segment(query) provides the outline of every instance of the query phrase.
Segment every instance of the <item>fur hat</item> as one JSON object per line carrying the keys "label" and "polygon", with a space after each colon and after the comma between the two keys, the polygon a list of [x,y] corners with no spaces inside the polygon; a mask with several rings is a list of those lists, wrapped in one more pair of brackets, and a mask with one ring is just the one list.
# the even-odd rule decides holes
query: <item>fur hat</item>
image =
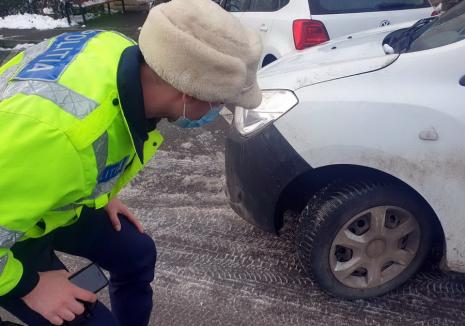
{"label": "fur hat", "polygon": [[262,50],[262,46],[259,35],[241,24],[239,20],[211,0],[174,0],[170,2],[158,5],[151,10],[141,30],[139,38],[139,46],[146,62],[162,79],[180,91],[197,99],[212,102],[232,104],[250,109],[258,106],[261,102],[261,92],[257,83],[256,74]]}

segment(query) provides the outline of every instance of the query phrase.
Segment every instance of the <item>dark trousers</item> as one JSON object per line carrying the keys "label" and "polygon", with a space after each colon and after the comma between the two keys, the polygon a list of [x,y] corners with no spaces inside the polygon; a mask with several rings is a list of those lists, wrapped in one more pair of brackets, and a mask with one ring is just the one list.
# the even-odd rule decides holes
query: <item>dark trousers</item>
{"label": "dark trousers", "polygon": [[[97,210],[85,209],[78,221],[73,225],[56,230],[44,237],[37,239],[31,239],[17,243],[12,248],[14,255],[27,267],[40,272],[59,269],[64,269],[64,266],[55,254],[54,250],[86,258],[98,264],[104,269],[110,271],[110,278],[109,291],[112,311],[108,310],[100,301],[92,312],[92,317],[81,325],[130,326],[143,326],[148,325],[152,308],[152,289],[150,284],[153,279],[156,259],[156,248],[154,242],[148,235],[139,233],[134,226],[121,216],[122,229],[118,232],[114,230],[104,210]],[[51,325],[48,321],[27,307],[21,299],[12,299],[0,298],[0,305],[28,325]]]}

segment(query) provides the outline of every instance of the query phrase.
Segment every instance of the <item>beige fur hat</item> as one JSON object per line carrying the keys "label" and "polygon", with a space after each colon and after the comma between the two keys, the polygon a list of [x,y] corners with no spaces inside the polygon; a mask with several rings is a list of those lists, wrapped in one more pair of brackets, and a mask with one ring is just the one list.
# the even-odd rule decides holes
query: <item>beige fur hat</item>
{"label": "beige fur hat", "polygon": [[146,62],[162,79],[180,91],[200,100],[237,105],[249,109],[257,107],[261,102],[261,92],[258,86],[256,74],[262,49],[259,35],[241,24],[239,20],[211,0],[174,0],[158,5],[151,10],[141,30],[139,38],[139,46]]}

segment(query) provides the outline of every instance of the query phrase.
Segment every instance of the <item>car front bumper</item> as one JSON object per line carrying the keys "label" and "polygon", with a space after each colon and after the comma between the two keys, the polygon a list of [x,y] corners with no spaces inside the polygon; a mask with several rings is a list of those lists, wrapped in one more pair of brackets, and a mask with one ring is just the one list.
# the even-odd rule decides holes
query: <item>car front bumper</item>
{"label": "car front bumper", "polygon": [[297,177],[312,168],[303,159],[290,145],[272,123],[256,134],[246,137],[242,136],[233,125],[226,141],[226,192],[230,205],[236,213],[245,219],[266,231],[277,232],[281,225],[281,221],[277,205],[281,195],[286,186]]}

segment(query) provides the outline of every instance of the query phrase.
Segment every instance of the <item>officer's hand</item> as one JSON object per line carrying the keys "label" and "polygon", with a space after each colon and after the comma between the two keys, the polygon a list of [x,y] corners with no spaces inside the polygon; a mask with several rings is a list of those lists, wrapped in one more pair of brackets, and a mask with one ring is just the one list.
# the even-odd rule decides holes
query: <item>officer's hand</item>
{"label": "officer's hand", "polygon": [[38,313],[54,325],[62,325],[64,321],[71,321],[78,315],[82,314],[85,310],[84,305],[77,300],[88,302],[94,302],[98,299],[95,294],[86,290],[80,288],[69,281],[70,272],[63,270],[39,273],[40,278],[36,287],[28,294],[22,298],[27,306]]}
{"label": "officer's hand", "polygon": [[121,224],[119,219],[118,214],[121,214],[125,216],[127,220],[134,224],[137,229],[140,233],[144,233],[142,225],[132,212],[131,214],[129,209],[122,201],[115,197],[109,202],[105,208],[111,222],[116,231],[121,231]]}

